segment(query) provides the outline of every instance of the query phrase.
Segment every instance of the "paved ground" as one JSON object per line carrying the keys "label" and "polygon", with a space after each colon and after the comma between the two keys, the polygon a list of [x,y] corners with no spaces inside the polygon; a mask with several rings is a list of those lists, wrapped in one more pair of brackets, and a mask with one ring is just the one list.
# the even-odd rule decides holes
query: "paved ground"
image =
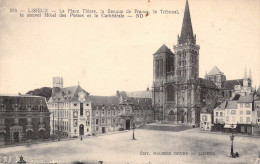
{"label": "paved ground", "polygon": [[134,163],[141,164],[194,163],[221,163],[253,163],[249,161],[257,158],[260,153],[260,138],[247,137],[241,136],[235,136],[234,151],[240,152],[240,157],[234,159],[227,156],[230,152],[230,139],[227,134],[213,133],[205,133],[198,130],[200,129],[191,129],[183,131],[174,132],[168,131],[161,131],[141,129],[136,129],[135,134],[137,140],[131,140],[132,136],[132,131],[115,134],[84,138],[82,142],[80,139],[63,141],[46,143],[35,145],[31,145],[29,148],[24,146],[1,148],[0,151],[0,160],[10,160],[11,163],[18,161],[20,155],[23,155],[27,163],[48,163],[51,161],[61,163],[71,163],[77,161],[84,161],[90,163],[97,163],[100,159],[105,164],[109,163],[114,164]]}

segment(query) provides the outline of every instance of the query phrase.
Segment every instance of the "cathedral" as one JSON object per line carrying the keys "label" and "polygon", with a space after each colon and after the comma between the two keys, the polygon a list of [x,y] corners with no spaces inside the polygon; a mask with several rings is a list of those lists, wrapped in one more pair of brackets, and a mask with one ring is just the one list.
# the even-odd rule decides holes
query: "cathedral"
{"label": "cathedral", "polygon": [[196,44],[196,36],[193,32],[189,7],[188,0],[186,2],[181,32],[180,37],[178,34],[177,43],[178,44],[173,46],[174,53],[165,45],[162,45],[153,55],[153,90],[152,97],[155,110],[155,119],[175,123],[185,123],[183,124],[199,126],[200,114],[201,109],[207,106],[216,104],[219,96],[219,89],[213,81],[206,79],[199,78],[199,54],[200,46]]}

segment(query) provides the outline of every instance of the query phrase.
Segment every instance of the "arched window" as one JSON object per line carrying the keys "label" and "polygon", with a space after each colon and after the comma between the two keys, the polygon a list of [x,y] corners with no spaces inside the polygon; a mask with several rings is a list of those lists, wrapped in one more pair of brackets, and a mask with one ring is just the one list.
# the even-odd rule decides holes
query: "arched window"
{"label": "arched window", "polygon": [[167,65],[167,72],[175,71],[174,70],[174,60],[173,56],[171,56],[168,58]]}
{"label": "arched window", "polygon": [[168,86],[167,87],[167,101],[174,101],[174,94],[175,96],[174,91],[174,86],[170,85]]}

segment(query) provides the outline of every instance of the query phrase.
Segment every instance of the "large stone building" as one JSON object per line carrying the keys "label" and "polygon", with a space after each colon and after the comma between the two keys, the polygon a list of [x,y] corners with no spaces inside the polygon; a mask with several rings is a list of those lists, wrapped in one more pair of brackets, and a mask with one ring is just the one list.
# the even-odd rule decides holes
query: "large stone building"
{"label": "large stone building", "polygon": [[152,122],[154,118],[153,110],[149,91],[141,91],[130,93],[131,97],[130,98],[126,92],[117,92],[115,96],[95,96],[91,95],[79,86],[80,85],[63,88],[63,77],[53,77],[53,88],[52,95],[48,102],[48,106],[51,113],[50,123],[51,125],[51,133],[57,136],[76,137],[90,135],[95,135],[101,133],[106,133],[133,128],[133,122],[137,126],[148,122]]}
{"label": "large stone building", "polygon": [[60,136],[77,137],[83,135],[91,135],[91,102],[89,99],[88,92],[81,88],[80,85],[63,88],[63,77],[53,77],[53,87],[52,94],[48,102],[48,106],[51,113],[51,122],[50,120],[51,128],[51,134]]}
{"label": "large stone building", "polygon": [[220,90],[222,97],[223,102],[225,100],[232,99],[237,95],[245,96],[250,94],[254,92],[254,90],[252,86],[252,80],[251,69],[249,72],[249,77],[245,68],[244,76],[242,79],[226,80],[226,77],[223,72],[221,72],[219,68],[215,66],[209,73],[206,73],[205,78],[205,79],[213,81],[215,84]]}
{"label": "large stone building", "polygon": [[0,145],[8,144],[16,142],[20,142],[29,140],[46,139],[50,137],[50,114],[47,107],[46,100],[44,97],[36,96],[25,95],[13,96],[7,96],[1,95],[0,98]]}
{"label": "large stone building", "polygon": [[153,104],[156,109],[155,119],[158,120],[170,121],[170,122],[190,124],[199,126],[200,118],[200,111],[202,107],[213,101],[217,101],[219,94],[218,88],[213,81],[205,79],[199,78],[199,52],[200,46],[196,44],[196,35],[193,34],[192,26],[188,1],[186,3],[181,33],[178,37],[178,45],[173,46],[174,54],[166,45],[162,45],[153,55]]}
{"label": "large stone building", "polygon": [[116,131],[121,130],[128,130],[132,128],[134,123],[136,128],[144,123],[152,122],[154,119],[154,115],[152,105],[152,98],[146,98],[147,94],[144,92],[139,91],[135,98],[134,95],[130,94],[133,97],[129,97],[125,92],[119,92],[118,90],[116,96],[89,96],[92,104],[92,134],[107,133]]}

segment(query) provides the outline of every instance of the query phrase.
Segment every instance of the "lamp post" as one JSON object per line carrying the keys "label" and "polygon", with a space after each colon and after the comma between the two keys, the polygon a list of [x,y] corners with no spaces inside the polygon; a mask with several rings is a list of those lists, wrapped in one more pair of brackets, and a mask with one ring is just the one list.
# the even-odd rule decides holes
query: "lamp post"
{"label": "lamp post", "polygon": [[133,122],[133,138],[131,139],[136,140],[134,134],[135,123],[134,122],[134,113],[132,114]]}
{"label": "lamp post", "polygon": [[233,141],[235,136],[233,134],[233,130],[234,126],[232,122],[231,127],[231,134],[230,138],[231,142],[231,156],[232,158],[234,154],[233,151]]}
{"label": "lamp post", "polygon": [[55,128],[54,123],[55,123],[54,118],[54,111],[53,111],[49,113],[52,113],[52,117],[53,117],[52,123],[53,127],[52,126],[53,130],[53,142],[55,139],[55,131],[54,126]]}

